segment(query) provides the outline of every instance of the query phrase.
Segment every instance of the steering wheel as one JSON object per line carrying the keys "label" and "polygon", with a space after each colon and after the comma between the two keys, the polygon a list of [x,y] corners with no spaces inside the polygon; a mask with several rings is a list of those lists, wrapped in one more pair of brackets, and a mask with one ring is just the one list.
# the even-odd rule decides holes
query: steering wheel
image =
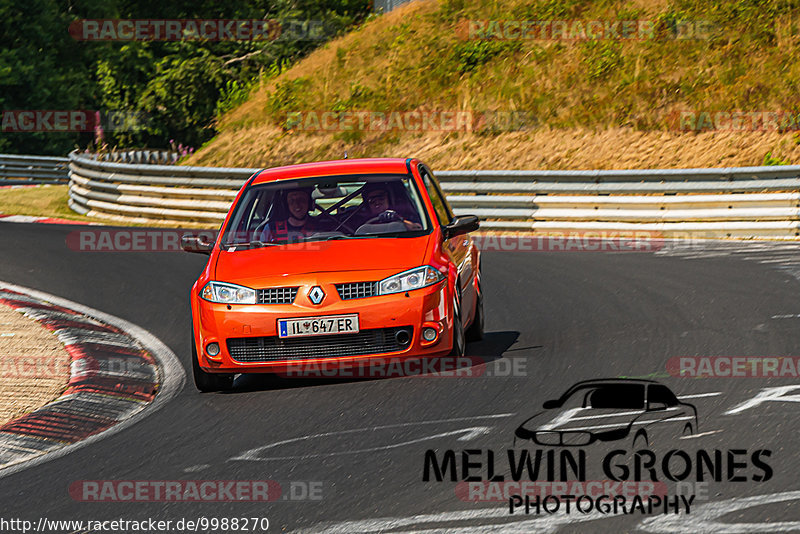
{"label": "steering wheel", "polygon": [[397,221],[398,222],[403,222],[402,217],[395,211],[390,209],[386,210],[377,216],[372,218],[367,221],[362,225],[377,224],[385,224]]}

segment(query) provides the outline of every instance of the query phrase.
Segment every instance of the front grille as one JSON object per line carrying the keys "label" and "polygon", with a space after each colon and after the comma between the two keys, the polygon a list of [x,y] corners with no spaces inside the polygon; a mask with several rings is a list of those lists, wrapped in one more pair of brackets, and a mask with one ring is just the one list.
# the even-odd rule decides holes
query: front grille
{"label": "front grille", "polygon": [[373,296],[377,294],[378,284],[377,282],[356,282],[352,283],[348,283],[334,284],[341,300],[345,300],[369,297]]}
{"label": "front grille", "polygon": [[276,336],[265,337],[231,338],[227,339],[228,351],[233,359],[240,362],[265,362],[283,360],[294,360],[312,358],[333,358],[386,353],[400,351],[408,347],[408,343],[402,344],[394,337],[399,330],[408,331],[409,339],[413,339],[413,329],[409,327],[390,327],[392,328],[369,329],[353,334],[327,335],[297,338],[280,338]]}
{"label": "front grille", "polygon": [[257,304],[289,304],[293,303],[298,291],[298,287],[284,287],[278,288],[257,289]]}

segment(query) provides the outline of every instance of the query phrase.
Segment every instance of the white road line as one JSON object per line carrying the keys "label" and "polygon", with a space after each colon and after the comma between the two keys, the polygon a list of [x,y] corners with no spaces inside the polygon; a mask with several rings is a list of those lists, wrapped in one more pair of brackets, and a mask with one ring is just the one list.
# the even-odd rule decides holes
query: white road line
{"label": "white road line", "polygon": [[[590,408],[575,408],[564,411],[552,420],[538,428],[540,430],[549,430],[573,420],[587,420],[607,418],[621,416],[638,415],[644,413],[644,410],[636,410],[612,413],[583,416],[575,416],[582,411],[593,410]],[[680,400],[710,397],[722,395],[722,392],[710,392],[706,393],[702,393],[685,395],[676,397]],[[669,408],[664,411],[673,411],[678,410],[678,408]]]}
{"label": "white road line", "polygon": [[[605,414],[592,415],[588,416],[583,416],[569,417],[567,423],[568,421],[583,420],[588,420],[608,418],[635,415],[641,415],[645,413],[644,409],[636,411],[628,411]],[[546,425],[548,426],[555,425],[557,421],[561,420],[563,425],[563,419],[559,417]],[[678,410],[678,408],[669,408],[661,412]],[[577,410],[591,410],[591,408],[578,408]],[[572,413],[572,410],[568,411]],[[545,430],[547,429],[541,428]]]}
{"label": "white road line", "polygon": [[536,429],[538,430],[547,430],[554,429],[565,424],[571,420],[574,415],[581,412],[585,408],[575,408],[566,410],[558,415],[548,422],[541,426]]}
{"label": "white road line", "polygon": [[697,434],[682,436],[678,438],[680,439],[692,439],[706,436],[711,435],[722,432],[722,430],[715,430],[713,431],[709,431]]}
{"label": "white road line", "polygon": [[462,441],[473,439],[481,435],[487,434],[491,431],[491,427],[477,426],[440,433],[382,446],[325,453],[295,455],[260,458],[258,454],[262,451],[283,445],[308,439],[315,439],[318,435],[303,436],[270,444],[247,451],[241,455],[230,459],[232,461],[281,461],[302,459],[325,458],[337,456],[359,454],[363,453],[384,451],[439,438],[463,434],[465,434],[457,440]]}
{"label": "white road line", "polygon": [[759,405],[765,402],[800,402],[800,395],[789,395],[787,394],[800,389],[800,385],[783,386],[768,388],[764,388],[754,397],[735,406],[724,413],[724,415],[729,415],[736,414]]}
{"label": "white road line", "polygon": [[202,471],[212,466],[209,464],[197,464],[199,465],[190,466],[183,469],[184,473],[189,473]]}
{"label": "white road line", "polygon": [[[669,515],[647,519],[638,525],[638,528],[653,534],[695,534],[699,533],[708,534],[735,534],[793,532],[800,531],[800,522],[796,521],[771,522],[765,521],[759,522],[753,519],[744,519],[749,516],[740,514],[745,523],[726,523],[720,520],[723,516],[735,512],[769,504],[800,500],[800,491],[789,491],[787,492],[749,497],[739,497],[723,501],[705,503],[696,507],[691,514]],[[784,510],[796,510],[794,506],[785,506]]]}
{"label": "white road line", "polygon": [[800,262],[800,260],[796,257],[787,258],[787,257],[779,258],[760,259],[752,258],[760,263],[789,263]]}
{"label": "white road line", "polygon": [[[400,423],[388,425],[382,425],[369,428],[373,430],[389,428],[396,428],[428,424],[433,424],[451,422],[455,422],[470,421],[478,419],[491,419],[511,417],[517,414],[515,413],[504,413],[500,414],[494,414],[465,417],[421,421],[415,422]],[[351,432],[363,430],[362,428],[349,431],[335,431],[328,434],[336,434],[342,432]]]}
{"label": "white road line", "polygon": [[701,398],[718,396],[722,394],[722,392],[711,392],[707,393],[702,393],[686,395],[676,397],[680,400],[697,398]]}
{"label": "white road line", "polygon": [[[448,534],[455,532],[462,534],[481,534],[485,533],[506,534],[527,534],[533,532],[540,534],[555,534],[565,525],[618,517],[613,515],[602,514],[594,511],[586,514],[568,514],[560,512],[544,517],[520,514],[510,515],[506,506],[502,508],[486,508],[417,515],[406,517],[388,517],[371,519],[344,521],[339,523],[316,525],[312,528],[295,531],[295,533],[336,534],[392,532],[396,534]],[[464,521],[480,521],[480,525],[465,525]],[[432,526],[444,523],[451,523],[446,526]],[[504,523],[497,523],[498,520],[508,520]]]}
{"label": "white road line", "polygon": [[[231,461],[259,461],[258,455],[261,451],[306,439],[311,439],[364,432],[369,432],[379,430],[394,428],[402,428],[414,426],[454,422],[473,421],[481,419],[497,419],[510,417],[516,415],[516,413],[504,413],[502,414],[493,414],[454,418],[434,420],[400,423],[385,425],[327,432],[287,439],[263,446],[252,449],[228,460]],[[465,429],[459,429],[456,433],[463,433]],[[468,434],[460,439],[466,439],[471,436]],[[485,427],[473,427],[484,429]]]}
{"label": "white road line", "polygon": [[796,318],[800,318],[800,314],[786,314],[782,315],[774,315],[770,318],[775,319],[785,319]]}
{"label": "white road line", "polygon": [[[634,421],[631,425],[643,425],[651,423],[666,423],[687,420],[692,420],[695,418],[690,416],[671,418],[664,420],[658,419],[652,420]],[[609,424],[605,425],[599,425],[583,427],[573,427],[557,429],[555,430],[573,431],[588,430],[592,430],[606,428],[619,428],[622,424]]]}

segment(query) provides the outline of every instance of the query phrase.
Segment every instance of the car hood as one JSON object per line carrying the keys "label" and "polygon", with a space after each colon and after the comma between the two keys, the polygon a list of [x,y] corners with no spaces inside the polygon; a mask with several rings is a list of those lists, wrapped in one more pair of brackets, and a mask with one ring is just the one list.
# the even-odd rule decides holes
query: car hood
{"label": "car hood", "polygon": [[243,283],[247,281],[266,277],[313,273],[390,270],[400,271],[422,265],[425,257],[429,236],[411,238],[370,238],[299,243],[279,246],[273,246],[229,252],[225,250],[219,251],[213,277],[217,280]]}

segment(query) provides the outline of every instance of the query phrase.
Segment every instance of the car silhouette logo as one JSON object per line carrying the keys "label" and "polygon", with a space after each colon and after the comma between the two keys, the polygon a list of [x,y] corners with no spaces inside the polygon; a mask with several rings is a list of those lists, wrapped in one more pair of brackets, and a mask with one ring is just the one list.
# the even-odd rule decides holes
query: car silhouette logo
{"label": "car silhouette logo", "polygon": [[325,293],[319,286],[315,286],[309,291],[308,295],[309,299],[313,304],[318,305],[325,299]]}
{"label": "car silhouette logo", "polygon": [[646,446],[697,433],[697,410],[692,404],[682,402],[665,386],[654,381],[626,379],[588,380],[574,385],[558,399],[546,401],[543,406],[544,411],[537,413],[521,424],[515,431],[515,439],[528,440],[542,446],[585,446],[598,441],[605,442],[632,439],[633,446]]}

